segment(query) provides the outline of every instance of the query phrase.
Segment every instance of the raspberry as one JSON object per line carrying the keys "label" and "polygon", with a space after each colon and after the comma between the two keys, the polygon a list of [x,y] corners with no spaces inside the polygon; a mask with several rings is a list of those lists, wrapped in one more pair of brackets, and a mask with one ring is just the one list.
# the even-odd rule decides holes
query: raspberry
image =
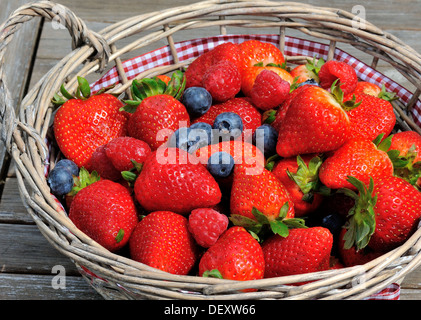
{"label": "raspberry", "polygon": [[204,248],[208,248],[212,246],[218,239],[222,233],[226,230],[229,222],[227,216],[216,211],[216,210],[209,208],[200,208],[192,211],[189,217],[189,221],[188,226],[190,232],[193,236],[198,244]]}
{"label": "raspberry", "polygon": [[219,102],[223,102],[235,97],[236,94],[240,91],[241,87],[241,78],[239,70],[237,66],[232,62],[227,60],[223,60],[215,64],[208,68],[203,77],[202,82],[203,87],[211,94],[213,100]]}
{"label": "raspberry", "polygon": [[290,84],[286,81],[282,79],[279,75],[272,71],[268,70],[264,70],[258,74],[255,80],[253,87],[251,91],[251,99],[253,104],[258,108],[264,110],[268,110],[276,107],[280,105],[287,97],[289,93],[290,89]]}
{"label": "raspberry", "polygon": [[126,136],[115,138],[108,143],[105,148],[106,154],[112,163],[115,168],[119,171],[127,171],[133,168],[133,164],[131,160],[133,160],[139,163],[143,163],[146,157],[151,151],[149,145],[145,142],[141,140],[131,137]]}
{"label": "raspberry", "polygon": [[345,95],[354,91],[356,87],[358,82],[358,78],[355,71],[353,67],[344,62],[332,60],[330,60],[321,67],[318,75],[319,77],[321,87],[325,89],[329,89],[335,80],[339,79],[337,85],[339,85]]}

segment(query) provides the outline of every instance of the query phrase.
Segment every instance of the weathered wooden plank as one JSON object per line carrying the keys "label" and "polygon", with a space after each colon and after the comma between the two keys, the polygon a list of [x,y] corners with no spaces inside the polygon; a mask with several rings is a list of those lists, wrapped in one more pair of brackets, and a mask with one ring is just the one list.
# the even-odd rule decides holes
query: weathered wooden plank
{"label": "weathered wooden plank", "polygon": [[102,298],[82,277],[70,276],[66,275],[65,278],[59,280],[55,279],[55,275],[24,275],[0,273],[0,300],[102,300]]}
{"label": "weathered wooden plank", "polygon": [[10,178],[6,178],[1,200],[0,205],[0,222],[5,223],[15,223],[32,224],[34,223],[32,219],[28,213],[21,199],[21,198],[18,186],[17,179],[13,177],[8,177]]}
{"label": "weathered wooden plank", "polygon": [[63,255],[58,251],[44,238],[35,225],[5,224],[0,224],[0,272],[7,273],[16,273],[47,274],[51,274],[53,267],[58,265],[64,267],[67,275],[80,275],[72,261],[67,257]]}

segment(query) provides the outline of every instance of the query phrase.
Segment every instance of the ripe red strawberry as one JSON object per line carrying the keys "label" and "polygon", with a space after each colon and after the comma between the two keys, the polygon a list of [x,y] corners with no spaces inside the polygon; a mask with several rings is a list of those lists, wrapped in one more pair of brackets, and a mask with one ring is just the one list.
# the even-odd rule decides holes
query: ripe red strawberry
{"label": "ripe red strawberry", "polygon": [[394,175],[398,176],[406,180],[421,190],[421,135],[414,131],[404,131],[396,133],[392,136],[391,143],[388,154],[394,165]]}
{"label": "ripe red strawberry", "polygon": [[321,87],[325,89],[329,89],[335,81],[339,79],[339,84],[341,89],[344,93],[346,95],[354,91],[357,85],[358,79],[355,71],[353,67],[344,62],[334,60],[330,60],[321,66],[320,70],[318,74],[320,82]]}
{"label": "ripe red strawberry", "polygon": [[371,177],[377,177],[391,175],[393,174],[393,164],[385,151],[382,144],[378,146],[370,140],[359,138],[355,138],[348,141],[324,161],[320,168],[319,175],[320,181],[326,186],[333,189],[348,188],[355,190],[355,187],[347,180],[348,176],[352,176],[362,181],[363,183],[368,184]]}
{"label": "ripe red strawberry", "polygon": [[[383,133],[385,138],[389,135],[394,127],[396,122],[396,117],[391,103],[383,99],[374,96],[363,94],[353,93],[344,96],[344,104],[346,109],[347,104],[352,105],[351,110],[347,111],[351,126],[350,127],[350,137],[359,137],[366,138],[370,140],[374,140],[378,136]],[[354,107],[356,102],[358,106]]]}
{"label": "ripe red strawberry", "polygon": [[358,191],[358,194],[349,190],[345,192],[356,200],[356,205],[350,212],[350,217],[347,226],[347,231],[344,236],[345,242],[345,248],[348,249],[354,246],[358,250],[364,248],[368,245],[372,250],[385,252],[392,249],[404,243],[416,229],[420,221],[421,213],[420,209],[421,205],[421,193],[417,190],[408,182],[398,177],[389,175],[372,178],[369,184],[364,184],[359,180],[351,177],[349,179]]}
{"label": "ripe red strawberry", "polygon": [[73,97],[63,89],[62,90],[69,99],[59,108],[55,116],[53,125],[55,138],[60,149],[66,158],[75,162],[79,167],[83,167],[89,159],[97,147],[105,144],[112,139],[118,136],[122,136],[126,134],[126,128],[127,118],[124,113],[118,110],[123,106],[122,102],[112,95],[104,93],[91,96],[89,85],[85,79],[79,78],[79,88],[83,87],[83,89],[79,89],[84,95],[77,98]]}
{"label": "ripe red strawberry", "polygon": [[215,276],[227,279],[243,281],[250,280],[262,279],[264,274],[264,259],[262,249],[259,243],[244,228],[235,226],[230,228],[218,239],[216,243],[207,250],[202,257],[199,264],[199,276]]}
{"label": "ripe red strawberry", "polygon": [[96,171],[102,179],[105,179],[113,181],[119,181],[122,177],[120,171],[115,168],[111,160],[106,153],[106,145],[101,145],[94,151],[91,157],[85,165],[86,169],[90,172]]}
{"label": "ripe red strawberry", "polygon": [[295,217],[301,217],[315,211],[320,205],[323,199],[323,194],[317,193],[319,185],[318,171],[322,163],[321,158],[314,155],[311,154],[307,155],[280,159],[275,165],[272,171],[273,174],[282,184],[286,188],[291,199],[294,204]]}
{"label": "ripe red strawberry", "polygon": [[201,86],[205,88],[212,96],[212,100],[216,102],[223,102],[233,98],[238,94],[241,88],[241,78],[239,70],[235,63],[228,60],[222,60],[210,66],[204,73]]}
{"label": "ripe red strawberry", "polygon": [[260,113],[247,99],[243,98],[234,98],[219,104],[212,105],[208,111],[205,114],[193,121],[193,123],[204,122],[213,125],[216,117],[220,114],[226,112],[230,112],[237,113],[241,117],[243,124],[243,130],[248,129],[254,131],[261,125],[261,121],[262,117]]}
{"label": "ripe red strawberry", "polygon": [[291,85],[294,80],[288,71],[282,68],[273,66],[252,66],[250,67],[244,68],[241,74],[241,91],[245,96],[250,97],[253,86],[257,77],[262,71],[266,70],[271,71],[275,73],[282,79],[287,82]]}
{"label": "ripe red strawberry", "polygon": [[69,217],[76,227],[108,250],[114,252],[122,248],[128,242],[133,230],[138,222],[137,214],[134,202],[128,190],[119,184],[108,180],[100,180],[91,184],[79,191],[73,199],[69,213]]}
{"label": "ripe red strawberry", "polygon": [[263,227],[268,224],[274,234],[283,231],[283,219],[290,219],[294,217],[294,206],[286,189],[272,173],[264,168],[248,168],[241,165],[236,165],[234,169],[234,175],[231,193],[230,204],[230,219],[236,225],[243,226],[257,234],[264,231]]}
{"label": "ripe red strawberry", "polygon": [[239,44],[238,47],[240,54],[241,63],[243,68],[252,67],[258,64],[265,66],[269,64],[278,65],[280,66],[285,63],[285,59],[281,51],[275,46],[273,44],[256,40],[248,40]]}
{"label": "ripe red strawberry", "polygon": [[329,264],[333,241],[333,237],[328,229],[321,227],[314,227],[310,228],[302,228],[290,229],[288,237],[282,237],[276,234],[272,236],[263,242],[262,247],[265,259],[265,278],[277,277],[298,274],[303,274],[313,272],[321,271],[329,269]]}
{"label": "ripe red strawberry", "polygon": [[286,99],[288,95],[290,90],[290,83],[284,80],[274,72],[269,70],[263,70],[256,78],[252,89],[250,95],[252,103],[258,108],[262,110],[268,110],[276,107],[280,105]]}
{"label": "ripe red strawberry", "polygon": [[146,98],[139,104],[134,112],[131,116],[128,122],[128,135],[143,141],[147,143],[153,151],[155,150],[169,139],[167,135],[160,136],[158,133],[165,129],[175,131],[179,128],[180,123],[189,126],[190,124],[190,120],[188,112],[183,104],[172,96],[165,94],[158,94]]}
{"label": "ripe red strawberry", "polygon": [[130,255],[133,260],[140,262],[157,269],[173,274],[184,275],[188,274],[198,259],[198,247],[188,229],[188,223],[187,218],[178,214],[167,211],[156,211],[145,216],[136,226],[129,241]]}
{"label": "ripe red strawberry", "polygon": [[119,171],[127,171],[131,170],[134,166],[133,161],[137,163],[143,163],[146,157],[151,151],[149,145],[145,142],[135,138],[126,136],[124,137],[119,137],[115,138],[105,145],[105,149],[107,157],[109,158],[115,168]]}
{"label": "ripe red strawberry", "polygon": [[307,85],[297,94],[292,101],[280,126],[277,147],[277,153],[283,157],[289,157],[309,153],[320,153],[335,150],[348,140],[348,135],[350,126],[348,117],[341,104],[336,101],[334,96],[325,90],[317,86]]}
{"label": "ripe red strawberry", "polygon": [[186,88],[196,86],[202,87],[202,81],[204,75],[208,69],[210,67],[218,62],[226,60],[234,63],[240,68],[240,57],[237,44],[228,42],[217,46],[211,50],[204,53],[196,58],[188,67],[185,73],[186,79]]}
{"label": "ripe red strawberry", "polygon": [[188,219],[188,228],[191,233],[198,244],[204,248],[208,248],[215,244],[218,239],[222,233],[226,231],[228,226],[229,221],[226,215],[222,214],[215,210],[210,208],[199,208],[192,211]]}
{"label": "ripe red strawberry", "polygon": [[342,228],[339,236],[338,251],[341,259],[345,267],[351,267],[357,265],[361,265],[366,263],[382,255],[385,252],[378,251],[374,251],[368,247],[366,247],[357,251],[354,245],[349,248],[345,248],[345,242],[344,237],[347,230],[346,228]]}
{"label": "ripe red strawberry", "polygon": [[182,214],[189,214],[193,209],[211,207],[219,203],[221,199],[221,192],[217,183],[203,164],[196,162],[194,163],[189,160],[189,155],[186,151],[175,148],[168,148],[163,151],[158,150],[150,153],[143,164],[142,170],[135,182],[134,189],[136,198],[142,207],[148,211],[171,211]]}

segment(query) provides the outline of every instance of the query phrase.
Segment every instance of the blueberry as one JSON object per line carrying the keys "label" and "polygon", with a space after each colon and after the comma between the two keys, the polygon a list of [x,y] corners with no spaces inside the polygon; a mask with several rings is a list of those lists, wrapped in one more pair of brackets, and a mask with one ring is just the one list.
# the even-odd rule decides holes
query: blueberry
{"label": "blueberry", "polygon": [[77,165],[72,161],[68,159],[63,159],[59,161],[58,161],[55,166],[54,168],[57,169],[66,169],[70,171],[72,175],[77,176],[79,175],[79,169]]}
{"label": "blueberry", "polygon": [[184,91],[182,99],[182,103],[186,108],[187,112],[189,113],[191,117],[198,117],[202,115],[208,111],[212,104],[212,97],[210,93],[204,88],[200,87],[189,87]]}
{"label": "blueberry", "polygon": [[315,79],[311,78],[297,85],[297,88],[304,85],[314,85],[319,86],[318,82]]}
{"label": "blueberry", "polygon": [[73,175],[68,169],[64,168],[55,168],[51,170],[47,178],[47,181],[50,187],[53,194],[59,196],[64,195],[68,193],[72,190],[74,184]]}
{"label": "blueberry", "polygon": [[338,236],[345,222],[344,218],[338,214],[330,214],[322,218],[321,226],[326,228],[329,229],[333,236],[336,237]]}
{"label": "blueberry", "polygon": [[208,170],[212,175],[213,176],[217,178],[225,178],[229,176],[233,170],[234,166],[234,161],[233,157],[229,154],[225,152],[215,152],[210,156],[208,160],[207,167]]}
{"label": "blueberry", "polygon": [[189,128],[183,127],[181,128],[176,130],[171,136],[168,141],[169,147],[173,147],[188,151],[189,147],[189,137],[188,139],[189,132]]}
{"label": "blueberry", "polygon": [[274,127],[268,124],[264,124],[259,126],[253,134],[252,139],[252,143],[256,146],[263,152],[265,157],[267,158],[271,156],[276,154],[276,148],[278,137],[278,133]]}
{"label": "blueberry", "polygon": [[209,144],[212,138],[212,129],[210,125],[205,123],[198,123],[188,128],[183,127],[175,131],[173,135],[169,138],[169,146],[178,148],[186,151],[192,153],[199,148],[203,147]]}
{"label": "blueberry", "polygon": [[[210,124],[202,122],[193,123],[190,127],[191,132],[189,133],[190,137],[191,138],[200,137],[202,141],[203,142],[201,143],[206,142],[206,146],[212,143],[213,137],[212,127]],[[207,138],[207,140],[204,139]]]}
{"label": "blueberry", "polygon": [[225,112],[218,115],[215,119],[213,126],[213,128],[219,130],[220,137],[225,138],[234,139],[238,137],[242,134],[243,128],[243,123],[241,118],[238,114],[231,112]]}

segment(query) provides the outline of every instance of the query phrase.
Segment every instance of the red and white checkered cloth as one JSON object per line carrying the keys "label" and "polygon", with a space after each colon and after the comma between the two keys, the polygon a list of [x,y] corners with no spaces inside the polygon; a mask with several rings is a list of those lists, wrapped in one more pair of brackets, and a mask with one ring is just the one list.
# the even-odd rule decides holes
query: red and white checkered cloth
{"label": "red and white checkered cloth", "polygon": [[365,300],[399,300],[400,298],[400,285],[396,283],[392,283],[384,289],[379,292],[364,299]]}
{"label": "red and white checkered cloth", "polygon": [[[194,58],[224,42],[240,43],[252,39],[271,43],[275,45],[279,45],[279,35],[220,35],[222,36],[209,37],[183,41],[174,44],[181,62]],[[384,84],[387,90],[396,93],[403,103],[408,103],[414,94],[388,77],[347,53],[340,49],[335,49],[334,60],[343,61],[352,66],[361,80],[371,82],[381,86]],[[169,46],[165,46],[160,48],[123,62],[123,66],[129,80],[133,79],[137,74],[155,67],[173,64],[174,62]],[[285,37],[285,54],[289,56],[305,56],[322,58],[326,60],[329,49],[328,45],[312,41],[291,37]],[[104,87],[119,83],[120,80],[115,66],[96,82],[91,85],[92,92],[96,92]],[[418,99],[412,111],[413,119],[418,126],[421,126],[421,101]]]}

